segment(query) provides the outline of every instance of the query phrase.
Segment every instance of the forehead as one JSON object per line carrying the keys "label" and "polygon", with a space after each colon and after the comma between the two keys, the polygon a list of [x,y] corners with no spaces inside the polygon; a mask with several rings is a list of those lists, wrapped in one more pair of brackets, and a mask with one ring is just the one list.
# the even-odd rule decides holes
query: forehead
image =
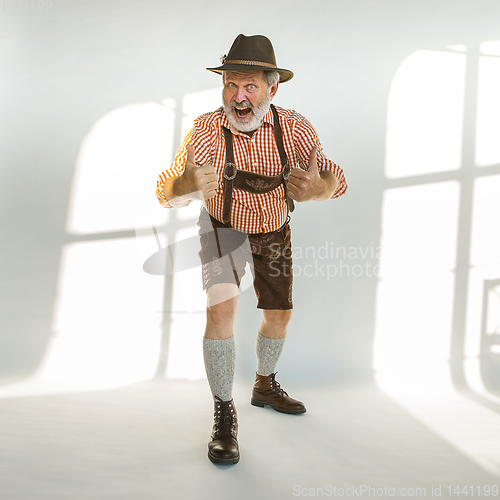
{"label": "forehead", "polygon": [[224,71],[224,81],[233,80],[258,81],[264,81],[263,72],[262,70],[252,70],[248,71]]}

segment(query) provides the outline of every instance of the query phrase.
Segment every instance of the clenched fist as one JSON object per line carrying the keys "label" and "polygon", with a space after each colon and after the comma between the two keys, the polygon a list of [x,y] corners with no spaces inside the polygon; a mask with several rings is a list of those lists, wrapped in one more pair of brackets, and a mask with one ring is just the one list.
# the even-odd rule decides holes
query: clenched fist
{"label": "clenched fist", "polygon": [[184,191],[192,197],[192,199],[197,199],[203,201],[212,198],[216,193],[218,185],[218,177],[213,165],[208,164],[198,167],[195,165],[195,152],[192,145],[188,143],[187,148],[188,153],[184,172],[182,176],[184,184]]}
{"label": "clenched fist", "polygon": [[310,152],[308,170],[306,171],[300,168],[293,168],[288,179],[288,191],[291,198],[299,202],[315,199],[321,191],[322,185],[322,181],[318,171],[317,159],[316,158],[317,147],[315,145]]}
{"label": "clenched fist", "polygon": [[327,171],[319,173],[317,159],[317,146],[314,146],[310,153],[308,165],[308,170],[304,170],[300,168],[292,168],[287,184],[289,196],[294,200],[300,202],[315,200],[324,200],[330,198],[335,191],[337,186],[337,180],[335,176],[332,172]]}
{"label": "clenched fist", "polygon": [[212,198],[216,193],[218,182],[218,178],[214,166],[209,164],[197,167],[195,163],[195,151],[191,144],[187,144],[187,156],[184,173],[179,177],[173,177],[166,179],[163,188],[165,198],[170,206],[178,208],[185,206],[195,199],[203,201]]}

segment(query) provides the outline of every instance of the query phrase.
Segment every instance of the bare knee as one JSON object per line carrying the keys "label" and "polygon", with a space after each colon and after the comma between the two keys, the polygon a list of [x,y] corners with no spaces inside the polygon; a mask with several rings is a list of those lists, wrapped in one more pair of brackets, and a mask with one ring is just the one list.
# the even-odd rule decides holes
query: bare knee
{"label": "bare knee", "polygon": [[233,295],[235,291],[231,289],[231,285],[216,285],[208,290],[207,323],[205,334],[205,338],[222,339],[230,337],[233,333],[233,326],[236,309],[237,299],[237,287],[236,290],[236,296]]}
{"label": "bare knee", "polygon": [[207,319],[216,327],[225,325],[230,322],[232,326],[232,324],[234,319],[236,307],[236,301],[233,299],[229,299],[229,300],[212,305],[207,308]]}
{"label": "bare knee", "polygon": [[264,321],[268,322],[286,327],[291,319],[292,310],[264,310]]}
{"label": "bare knee", "polygon": [[263,310],[264,318],[261,328],[260,333],[265,336],[276,338],[284,337],[286,334],[286,330],[289,322],[291,318],[292,310]]}

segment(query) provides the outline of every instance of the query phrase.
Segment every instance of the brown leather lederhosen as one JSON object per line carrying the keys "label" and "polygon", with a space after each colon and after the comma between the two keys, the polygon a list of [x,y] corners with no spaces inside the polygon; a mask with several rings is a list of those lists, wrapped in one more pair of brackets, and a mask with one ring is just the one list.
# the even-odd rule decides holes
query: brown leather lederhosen
{"label": "brown leather lederhosen", "polygon": [[289,197],[286,182],[290,174],[291,168],[283,144],[283,135],[276,108],[271,104],[271,108],[274,119],[274,134],[282,166],[282,172],[275,176],[269,176],[244,170],[238,169],[234,162],[234,154],[233,150],[232,133],[228,128],[221,127],[225,137],[226,151],[226,162],[223,171],[224,182],[223,187],[223,222],[227,227],[231,227],[230,221],[231,217],[232,192],[234,188],[249,192],[254,194],[267,193],[277,188],[283,183],[288,212],[294,211],[294,201]]}

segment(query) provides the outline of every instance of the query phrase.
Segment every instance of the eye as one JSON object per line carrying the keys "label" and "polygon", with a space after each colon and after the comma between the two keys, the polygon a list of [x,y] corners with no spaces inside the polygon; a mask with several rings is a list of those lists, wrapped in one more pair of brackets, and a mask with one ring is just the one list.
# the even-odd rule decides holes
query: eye
{"label": "eye", "polygon": [[253,84],[250,84],[247,86],[248,90],[255,90],[256,88],[257,87]]}

